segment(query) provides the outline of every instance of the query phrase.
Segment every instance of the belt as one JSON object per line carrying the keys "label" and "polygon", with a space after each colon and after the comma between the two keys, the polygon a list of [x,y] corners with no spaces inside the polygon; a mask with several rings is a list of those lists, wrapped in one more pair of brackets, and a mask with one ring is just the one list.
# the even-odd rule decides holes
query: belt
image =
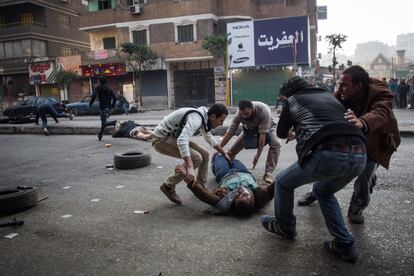
{"label": "belt", "polygon": [[350,145],[333,143],[326,143],[318,145],[317,149],[322,150],[333,151],[345,153],[366,153],[366,148],[365,144],[354,145]]}

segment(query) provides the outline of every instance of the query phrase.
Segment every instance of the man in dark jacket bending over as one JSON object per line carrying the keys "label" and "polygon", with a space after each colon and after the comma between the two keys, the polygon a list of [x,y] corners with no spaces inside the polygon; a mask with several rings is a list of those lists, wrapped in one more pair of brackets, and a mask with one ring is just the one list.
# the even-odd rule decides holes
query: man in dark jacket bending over
{"label": "man in dark jacket bending over", "polygon": [[281,89],[280,94],[286,98],[277,128],[277,137],[289,140],[296,136],[297,143],[296,148],[298,160],[276,176],[275,191],[275,216],[262,216],[261,223],[266,230],[284,238],[293,239],[296,235],[296,219],[293,213],[294,199],[294,193],[295,189],[305,184],[316,182],[314,186],[314,194],[318,201],[330,234],[335,238],[331,241],[325,241],[324,246],[327,250],[339,254],[345,261],[355,261],[357,257],[353,238],[347,230],[342,216],[340,207],[334,194],[346,186],[352,179],[360,174],[363,170],[367,159],[363,132],[344,118],[345,108],[331,93],[325,90],[308,86],[306,81],[298,77],[293,77]]}

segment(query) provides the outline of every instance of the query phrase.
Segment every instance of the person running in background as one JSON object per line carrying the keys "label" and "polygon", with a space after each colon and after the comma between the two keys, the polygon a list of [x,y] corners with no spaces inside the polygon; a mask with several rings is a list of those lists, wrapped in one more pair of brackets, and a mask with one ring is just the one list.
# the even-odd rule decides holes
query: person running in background
{"label": "person running in background", "polygon": [[99,100],[100,115],[101,123],[101,129],[98,135],[98,140],[101,141],[105,127],[112,110],[115,106],[117,99],[113,91],[106,83],[107,81],[105,77],[100,77],[99,79],[100,85],[97,86],[93,94],[89,103],[89,107],[91,107],[97,96]]}
{"label": "person running in background", "polygon": [[47,115],[50,115],[55,121],[57,123],[59,122],[57,118],[61,117],[65,117],[71,119],[69,120],[73,120],[73,116],[72,114],[68,115],[63,113],[58,113],[56,109],[47,101],[46,101],[38,105],[37,109],[35,121],[36,125],[40,124],[39,123],[39,117],[40,117],[42,121],[42,125],[41,126],[45,135],[48,136],[50,135],[48,130],[47,127]]}

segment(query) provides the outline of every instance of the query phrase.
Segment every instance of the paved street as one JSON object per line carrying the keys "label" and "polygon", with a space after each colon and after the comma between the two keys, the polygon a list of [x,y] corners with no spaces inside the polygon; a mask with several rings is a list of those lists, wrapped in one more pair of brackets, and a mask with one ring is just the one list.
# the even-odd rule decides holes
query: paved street
{"label": "paved street", "polygon": [[[366,223],[361,226],[348,225],[356,238],[360,258],[356,264],[346,263],[323,250],[322,241],[330,238],[317,203],[309,207],[294,207],[298,222],[298,235],[295,241],[281,240],[265,231],[259,224],[260,214],[271,214],[273,210],[272,202],[258,214],[246,219],[207,215],[202,212],[207,206],[196,199],[184,185],[180,185],[177,191],[185,203],[181,206],[176,206],[169,202],[160,191],[159,187],[178,161],[172,158],[166,158],[153,151],[149,143],[130,139],[115,139],[106,135],[101,143],[92,135],[76,136],[0,135],[1,186],[14,185],[27,185],[39,187],[41,196],[49,196],[36,207],[14,216],[25,220],[25,225],[19,228],[0,228],[0,275],[279,275],[412,275],[414,268],[414,210],[412,157],[414,153],[414,138],[404,138],[398,152],[393,156],[390,170],[379,169],[379,181],[372,198],[371,205],[366,211]],[[152,164],[145,168],[122,171],[105,169],[106,164],[113,163],[113,154],[130,149],[145,149],[152,153]],[[295,143],[283,145],[278,171],[297,159],[294,150]],[[353,187],[349,185],[337,194],[343,211],[347,210]],[[247,164],[251,163],[253,151],[244,151],[239,158]],[[254,173],[260,178],[264,171],[264,155]],[[297,197],[305,193],[311,186],[304,186],[296,192]],[[149,210],[149,214],[134,214],[134,210]],[[2,238],[9,233],[19,233],[12,239]],[[113,147],[105,148],[104,143],[111,143]],[[73,217],[61,218],[69,213]]]}

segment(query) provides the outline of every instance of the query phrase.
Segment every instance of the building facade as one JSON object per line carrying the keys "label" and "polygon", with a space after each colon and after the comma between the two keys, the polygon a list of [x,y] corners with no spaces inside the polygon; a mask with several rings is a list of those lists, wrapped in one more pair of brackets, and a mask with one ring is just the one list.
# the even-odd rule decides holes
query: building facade
{"label": "building facade", "polygon": [[[223,61],[215,58],[206,50],[202,48],[203,39],[207,36],[219,33],[226,33],[226,24],[230,22],[281,17],[307,15],[309,19],[310,31],[311,56],[312,64],[316,59],[316,36],[317,28],[315,0],[158,0],[89,0],[88,5],[89,12],[81,17],[81,26],[80,30],[88,32],[90,37],[91,49],[95,53],[100,51],[118,49],[123,42],[132,42],[138,45],[148,45],[161,58],[158,66],[145,73],[141,81],[141,90],[144,106],[151,108],[175,108],[185,106],[209,105],[216,102],[226,103],[225,84],[225,73]],[[107,60],[96,60],[94,66],[111,61]],[[113,59],[112,63],[122,62]]]}
{"label": "building facade", "polygon": [[54,80],[53,75],[54,69],[57,57],[75,55],[90,50],[89,34],[79,31],[80,17],[81,13],[87,11],[87,7],[81,1],[53,0],[46,1],[40,0],[22,1],[0,0],[0,62],[1,86],[0,93],[1,101],[11,103],[31,95],[50,95],[60,99],[60,91]]}

